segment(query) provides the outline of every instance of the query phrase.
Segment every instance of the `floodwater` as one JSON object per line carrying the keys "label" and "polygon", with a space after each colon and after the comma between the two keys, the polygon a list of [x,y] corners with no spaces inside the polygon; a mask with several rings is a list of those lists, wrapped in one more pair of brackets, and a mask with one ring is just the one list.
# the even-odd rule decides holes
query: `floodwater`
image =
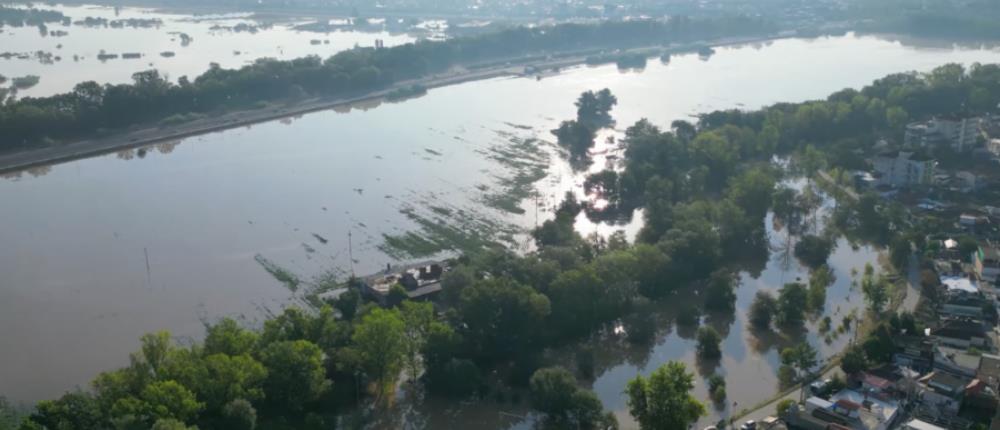
{"label": "floodwater", "polygon": [[[76,6],[35,4],[38,9],[59,11],[72,20],[74,24],[48,23],[44,33],[37,27],[0,27],[0,52],[27,53],[29,58],[0,58],[0,73],[8,78],[35,75],[41,78],[37,86],[18,92],[18,96],[45,96],[70,91],[79,82],[90,80],[114,84],[130,82],[133,73],[156,68],[174,82],[182,76],[192,79],[208,70],[210,63],[216,63],[225,68],[237,68],[264,57],[287,59],[316,55],[324,58],[356,46],[374,47],[376,39],[381,39],[387,47],[411,42],[416,39],[405,34],[393,34],[383,31],[363,32],[346,30],[323,33],[295,30],[295,25],[310,21],[298,20],[266,24],[253,19],[249,14],[199,15],[168,14],[140,8],[117,8],[105,6]],[[89,17],[113,20],[160,20],[162,24],[146,27],[131,27],[89,26],[75,23]],[[101,61],[98,57],[102,50],[107,54],[117,54],[118,58]],[[143,56],[137,59],[125,59],[120,56],[125,53],[137,53]],[[51,53],[52,58],[38,58],[36,52]],[[185,44],[181,32],[192,38]],[[163,52],[172,52],[174,56],[164,57]],[[66,36],[57,36],[58,32],[66,32]]]}
{"label": "floodwater", "polygon": [[[0,344],[0,393],[23,402],[54,396],[73,386],[84,386],[99,371],[123,365],[143,332],[167,328],[181,339],[202,337],[202,321],[229,315],[253,320],[286,304],[296,296],[268,274],[254,258],[258,255],[307,279],[331,269],[337,274],[374,272],[395,259],[425,259],[385,245],[386,239],[412,230],[421,238],[455,237],[455,231],[501,234],[514,247],[528,246],[523,230],[551,216],[549,209],[565,191],[583,182],[551,146],[549,130],[576,114],[572,103],[581,91],[609,87],[620,101],[613,114],[620,124],[614,135],[643,116],[660,125],[713,109],[740,107],[750,109],[774,102],[818,98],[845,87],[858,87],[891,72],[929,69],[946,62],[1000,62],[1000,52],[988,49],[918,48],[875,38],[850,35],[812,40],[782,40],[765,44],[720,48],[709,60],[693,55],[675,56],[668,65],[652,59],[644,71],[621,72],[613,66],[573,68],[542,79],[502,78],[431,90],[427,96],[393,104],[368,103],[349,110],[327,111],[29,171],[0,180],[0,274],[0,326],[8,328]],[[714,320],[726,337],[723,358],[716,371],[727,374],[729,397],[742,407],[775,390],[776,346],[756,341],[743,327],[745,309],[758,288],[774,289],[804,273],[793,261],[786,267],[775,252],[757,273],[744,274],[735,316]],[[646,352],[619,348],[604,350],[593,386],[606,406],[626,418],[621,388],[638,372],[646,373],[671,358],[693,362],[691,334],[668,323],[671,310],[666,308],[658,343]],[[843,313],[857,305],[857,295],[849,291],[850,270],[874,261],[875,251],[840,243],[831,259],[839,282],[829,290],[827,313]],[[497,406],[491,404],[462,411],[415,407],[430,428],[497,425]],[[505,206],[502,197],[532,176],[532,167],[542,166],[544,178],[534,183],[540,197]],[[843,345],[843,335],[830,345],[808,336],[826,355]],[[618,228],[579,221],[580,230],[608,232]],[[705,397],[700,376],[697,395]]]}

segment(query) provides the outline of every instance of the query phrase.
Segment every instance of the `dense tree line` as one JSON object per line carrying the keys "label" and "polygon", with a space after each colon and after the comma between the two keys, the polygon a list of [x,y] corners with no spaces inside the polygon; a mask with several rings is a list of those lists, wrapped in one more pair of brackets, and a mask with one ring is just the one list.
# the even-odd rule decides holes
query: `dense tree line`
{"label": "dense tree line", "polygon": [[257,106],[261,102],[313,96],[341,96],[358,95],[405,80],[424,77],[459,64],[467,65],[502,61],[510,58],[586,49],[618,48],[768,34],[774,27],[760,20],[742,17],[707,20],[695,20],[678,17],[666,21],[641,20],[531,27],[519,27],[482,35],[437,42],[423,41],[385,49],[357,48],[339,53],[325,60],[314,56],[285,61],[260,59],[250,65],[230,70],[214,66],[196,78],[181,77],[175,84],[154,70],[135,73],[132,84],[104,85],[90,81],[78,84],[71,92],[48,97],[20,99],[0,107],[0,150],[32,146],[42,141],[78,138],[109,130],[191,114]]}
{"label": "dense tree line", "polygon": [[40,26],[44,27],[46,23],[58,23],[69,24],[69,18],[57,11],[32,8],[17,8],[0,5],[0,28],[7,26],[15,27],[32,26]]}

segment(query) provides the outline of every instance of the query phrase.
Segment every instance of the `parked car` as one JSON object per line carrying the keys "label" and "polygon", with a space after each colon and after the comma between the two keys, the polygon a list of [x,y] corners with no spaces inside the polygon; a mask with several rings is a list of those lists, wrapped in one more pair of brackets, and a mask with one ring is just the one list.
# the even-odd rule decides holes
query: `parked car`
{"label": "parked car", "polygon": [[832,385],[833,380],[828,378],[821,381],[816,381],[810,384],[810,391],[813,395],[820,396],[826,395],[830,389]]}
{"label": "parked car", "polygon": [[740,428],[740,430],[756,430],[757,428],[757,423],[753,420],[747,420]]}

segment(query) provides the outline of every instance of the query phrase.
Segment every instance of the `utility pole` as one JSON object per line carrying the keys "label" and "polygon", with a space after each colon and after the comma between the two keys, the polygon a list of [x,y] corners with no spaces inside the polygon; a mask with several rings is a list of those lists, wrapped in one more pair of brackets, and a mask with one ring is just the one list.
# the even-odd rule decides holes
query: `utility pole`
{"label": "utility pole", "polygon": [[349,246],[349,254],[351,273],[352,278],[355,278],[354,263],[352,241],[352,232],[350,231],[348,232]]}

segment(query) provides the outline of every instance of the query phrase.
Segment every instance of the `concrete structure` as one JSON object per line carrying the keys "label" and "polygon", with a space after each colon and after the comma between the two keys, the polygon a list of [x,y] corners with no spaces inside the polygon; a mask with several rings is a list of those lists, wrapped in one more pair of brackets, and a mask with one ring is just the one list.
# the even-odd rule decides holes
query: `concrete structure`
{"label": "concrete structure", "polygon": [[927,186],[933,183],[936,162],[928,157],[908,152],[894,152],[882,153],[874,158],[873,165],[878,185],[885,185],[894,187]]}
{"label": "concrete structure", "polygon": [[912,419],[904,424],[901,428],[904,430],[947,430],[947,429],[916,419]]}
{"label": "concrete structure", "polygon": [[947,118],[941,117],[922,122],[912,123],[906,126],[904,138],[904,145],[913,148],[923,148],[938,144],[946,144],[955,150],[961,152],[972,149],[975,145],[981,133],[982,119],[977,117],[969,118]]}
{"label": "concrete structure", "polygon": [[1000,389],[1000,356],[989,354],[982,354],[981,357],[979,367],[976,373],[976,377],[995,389]]}
{"label": "concrete structure", "polygon": [[887,396],[882,398],[857,392],[848,388],[833,395],[830,399],[833,403],[832,411],[848,419],[848,427],[858,430],[885,430],[890,429],[898,416],[899,404],[891,400]]}
{"label": "concrete structure", "polygon": [[442,290],[440,279],[446,269],[441,263],[431,262],[405,267],[393,272],[391,267],[387,267],[385,272],[367,277],[361,280],[362,294],[377,301],[383,306],[387,304],[387,300],[390,292],[395,285],[401,285],[405,291],[408,299],[415,300],[427,300]]}
{"label": "concrete structure", "polygon": [[990,243],[980,245],[980,246],[973,256],[973,265],[978,278],[990,284],[995,284],[1000,274],[1000,251]]}
{"label": "concrete structure", "polygon": [[947,373],[969,378],[974,378],[980,365],[981,356],[970,354],[966,351],[942,346],[936,348],[935,358],[933,367],[937,371],[943,371]]}
{"label": "concrete structure", "polygon": [[963,319],[955,319],[944,321],[939,328],[930,331],[939,344],[961,349],[967,349],[970,347],[976,347],[984,350],[988,344],[988,335],[981,322],[977,320]]}
{"label": "concrete structure", "polygon": [[892,355],[893,364],[901,368],[907,368],[922,372],[932,370],[934,359],[934,345],[927,337],[915,336],[898,336],[893,340],[899,351]]}
{"label": "concrete structure", "polygon": [[965,392],[965,388],[971,381],[971,379],[944,372],[936,371],[929,374],[920,379],[922,389],[919,394],[919,407],[921,414],[941,418],[954,417],[958,412]]}
{"label": "concrete structure", "polygon": [[932,127],[936,129],[948,142],[955,150],[961,152],[972,149],[975,145],[980,134],[980,129],[982,122],[981,118],[975,117],[971,118],[935,118],[930,121]]}

